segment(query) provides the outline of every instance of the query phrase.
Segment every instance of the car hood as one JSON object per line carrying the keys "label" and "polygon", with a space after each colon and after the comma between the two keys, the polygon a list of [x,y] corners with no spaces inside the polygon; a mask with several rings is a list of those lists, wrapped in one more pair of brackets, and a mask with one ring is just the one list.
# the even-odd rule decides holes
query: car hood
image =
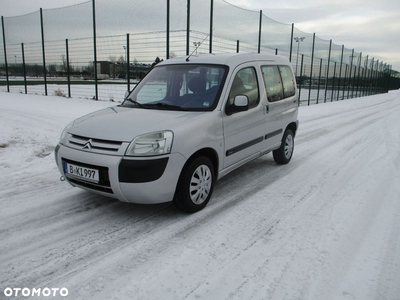
{"label": "car hood", "polygon": [[173,130],[181,125],[189,119],[193,119],[205,113],[203,112],[175,111],[132,108],[116,106],[103,109],[84,116],[74,121],[73,126],[67,131],[71,134],[98,139],[126,142],[131,142],[133,138],[142,134],[164,130]]}

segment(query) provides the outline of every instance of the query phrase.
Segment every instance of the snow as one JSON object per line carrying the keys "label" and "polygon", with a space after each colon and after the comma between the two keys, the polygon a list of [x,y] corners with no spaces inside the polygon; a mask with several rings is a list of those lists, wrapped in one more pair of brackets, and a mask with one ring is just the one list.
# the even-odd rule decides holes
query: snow
{"label": "snow", "polygon": [[67,288],[70,294],[62,299],[316,299],[400,299],[400,124],[400,90],[386,94],[303,107],[299,111],[300,128],[295,140],[295,152],[291,162],[284,166],[276,166],[270,153],[231,173],[217,182],[212,200],[204,210],[192,215],[182,213],[169,204],[145,206],[125,203],[86,192],[59,180],[60,175],[54,161],[53,151],[62,130],[72,120],[84,114],[115,104],[110,102],[58,97],[16,94],[0,92],[0,299],[9,299],[4,295],[5,288]]}

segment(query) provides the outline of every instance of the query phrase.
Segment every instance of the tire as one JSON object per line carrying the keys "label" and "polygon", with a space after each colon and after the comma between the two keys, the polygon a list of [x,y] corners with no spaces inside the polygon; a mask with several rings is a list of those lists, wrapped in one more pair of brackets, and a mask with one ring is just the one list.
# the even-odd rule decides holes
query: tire
{"label": "tire", "polygon": [[214,168],[210,160],[206,157],[197,157],[186,166],[185,166],[179,178],[177,188],[173,202],[180,210],[190,213],[194,213],[201,210],[206,206],[210,199],[213,191],[215,179],[214,172]]}
{"label": "tire", "polygon": [[279,149],[273,151],[273,157],[276,163],[281,165],[289,163],[292,157],[294,150],[294,135],[292,131],[293,130],[287,129],[284,134],[283,136],[281,145]]}

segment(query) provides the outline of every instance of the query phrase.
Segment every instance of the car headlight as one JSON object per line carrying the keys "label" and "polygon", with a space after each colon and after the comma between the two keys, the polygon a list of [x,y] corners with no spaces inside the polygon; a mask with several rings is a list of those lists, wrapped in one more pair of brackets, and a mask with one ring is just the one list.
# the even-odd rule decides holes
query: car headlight
{"label": "car headlight", "polygon": [[170,131],[161,131],[163,132],[158,132],[141,135],[135,138],[130,144],[126,152],[126,156],[153,156],[167,154],[171,152],[171,150],[173,139],[173,133]]}
{"label": "car headlight", "polygon": [[74,121],[73,121],[67,125],[61,134],[60,138],[60,142],[61,144],[65,144],[65,140],[69,129],[74,125]]}

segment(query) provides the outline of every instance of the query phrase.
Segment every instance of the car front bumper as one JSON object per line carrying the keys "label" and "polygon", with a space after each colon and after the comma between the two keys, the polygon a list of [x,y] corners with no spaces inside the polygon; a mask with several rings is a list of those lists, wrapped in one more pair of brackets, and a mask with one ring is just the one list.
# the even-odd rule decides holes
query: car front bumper
{"label": "car front bumper", "polygon": [[[166,155],[151,157],[132,157],[101,154],[74,149],[60,144],[55,148],[55,157],[57,165],[61,174],[71,185],[79,187],[92,192],[117,199],[124,202],[144,204],[152,204],[172,201],[173,199],[179,177],[186,160],[180,153],[173,153]],[[69,176],[64,169],[64,163],[67,162],[76,165],[98,170],[100,175],[99,182],[94,183],[81,178]]]}

